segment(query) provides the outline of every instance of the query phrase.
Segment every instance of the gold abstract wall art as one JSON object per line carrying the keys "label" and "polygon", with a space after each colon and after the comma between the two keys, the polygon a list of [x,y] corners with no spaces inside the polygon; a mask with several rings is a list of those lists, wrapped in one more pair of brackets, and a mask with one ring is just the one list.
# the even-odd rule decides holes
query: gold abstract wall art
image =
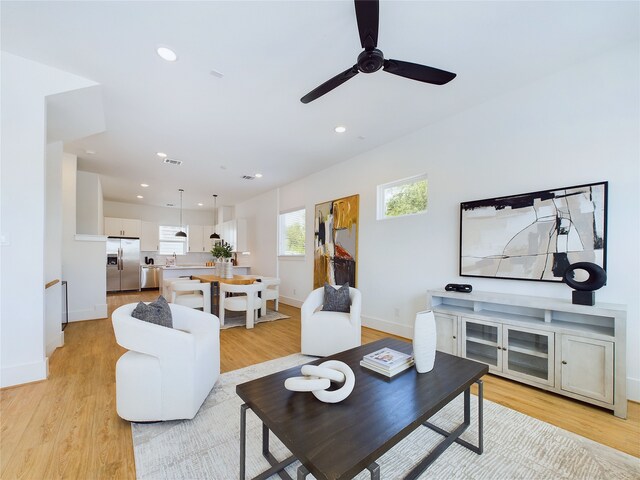
{"label": "gold abstract wall art", "polygon": [[314,289],[323,286],[325,282],[334,285],[342,285],[346,283],[355,288],[357,279],[357,251],[359,207],[359,194],[318,204],[315,207],[314,230]]}

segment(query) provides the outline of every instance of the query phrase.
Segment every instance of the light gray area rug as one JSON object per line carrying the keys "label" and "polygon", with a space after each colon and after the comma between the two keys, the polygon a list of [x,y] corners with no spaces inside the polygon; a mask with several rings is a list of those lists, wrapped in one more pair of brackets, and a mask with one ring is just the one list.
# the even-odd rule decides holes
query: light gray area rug
{"label": "light gray area rug", "polygon": [[[241,326],[246,327],[246,312],[229,312],[227,311],[225,315],[225,324],[221,326],[221,329],[227,329]],[[273,310],[267,310],[266,314],[262,315],[261,317],[256,319],[255,323],[271,322],[272,321],[291,318],[289,316]]]}
{"label": "light gray area rug", "polygon": [[[484,454],[478,455],[457,444],[450,446],[419,478],[448,479],[635,479],[640,478],[640,460],[626,454],[489,401],[484,400]],[[223,374],[196,416],[193,420],[146,424],[132,424],[136,470],[138,479],[206,479],[223,480],[239,478],[239,432],[241,399],[234,393],[237,384],[310,361],[311,357],[297,354]],[[443,438],[426,427],[421,427],[379,459],[382,480],[402,478]],[[250,410],[247,415],[247,477],[252,478],[268,468],[270,464],[261,456],[261,423]],[[437,425],[448,430],[462,421],[462,395],[430,420]],[[462,437],[475,444],[477,437],[476,413],[477,401],[474,396],[472,400],[472,424]],[[271,450],[279,460],[290,455],[285,447],[271,433]],[[287,470],[294,479],[299,462],[295,462]],[[355,478],[364,480],[370,477],[366,470]]]}

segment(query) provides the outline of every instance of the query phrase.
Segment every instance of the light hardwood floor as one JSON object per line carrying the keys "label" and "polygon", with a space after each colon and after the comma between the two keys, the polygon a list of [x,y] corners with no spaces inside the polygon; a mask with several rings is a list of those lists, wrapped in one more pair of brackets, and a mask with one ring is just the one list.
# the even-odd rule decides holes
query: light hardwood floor
{"label": "light hardwood floor", "polygon": [[[17,478],[32,480],[61,478],[90,479],[116,478],[135,479],[135,469],[130,424],[117,417],[115,406],[115,362],[124,351],[116,344],[110,319],[70,323],[65,332],[65,346],[55,352],[50,360],[50,375],[47,381],[0,390],[0,479],[7,480]],[[640,458],[640,404],[629,402],[629,419],[620,420],[607,411],[488,374],[485,378],[485,398],[636,456]],[[221,331],[221,371],[225,372],[300,351],[300,310],[280,303],[282,312],[290,315],[291,319],[259,324],[252,330],[234,328]],[[150,291],[141,293],[108,295],[109,314],[118,306],[140,300],[153,300],[158,292]],[[362,338],[367,343],[389,335],[364,327]]]}

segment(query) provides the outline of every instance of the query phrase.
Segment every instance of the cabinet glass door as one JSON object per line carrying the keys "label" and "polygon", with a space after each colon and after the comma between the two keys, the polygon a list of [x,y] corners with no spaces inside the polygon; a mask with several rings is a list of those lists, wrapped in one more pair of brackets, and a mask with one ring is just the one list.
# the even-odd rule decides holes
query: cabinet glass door
{"label": "cabinet glass door", "polygon": [[544,332],[515,327],[505,327],[505,350],[506,355],[504,371],[516,376],[547,385],[554,386],[553,368],[554,346],[554,334],[550,332]]}
{"label": "cabinet glass door", "polygon": [[494,367],[497,371],[502,369],[501,335],[501,326],[488,322],[483,322],[475,320],[464,319],[464,357],[484,363]]}

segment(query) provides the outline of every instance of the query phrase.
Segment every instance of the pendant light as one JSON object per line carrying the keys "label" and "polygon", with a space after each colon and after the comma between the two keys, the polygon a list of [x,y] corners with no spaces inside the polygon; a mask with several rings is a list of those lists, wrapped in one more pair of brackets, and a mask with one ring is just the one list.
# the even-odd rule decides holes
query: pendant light
{"label": "pendant light", "polygon": [[186,238],[187,234],[183,231],[182,230],[182,198],[184,190],[183,189],[179,189],[180,195],[180,231],[179,231],[174,235],[177,237],[181,237]]}
{"label": "pendant light", "polygon": [[214,231],[215,232],[210,235],[210,239],[220,239],[220,235],[216,233],[217,215],[217,194],[213,194],[214,200],[214,223],[213,227]]}

